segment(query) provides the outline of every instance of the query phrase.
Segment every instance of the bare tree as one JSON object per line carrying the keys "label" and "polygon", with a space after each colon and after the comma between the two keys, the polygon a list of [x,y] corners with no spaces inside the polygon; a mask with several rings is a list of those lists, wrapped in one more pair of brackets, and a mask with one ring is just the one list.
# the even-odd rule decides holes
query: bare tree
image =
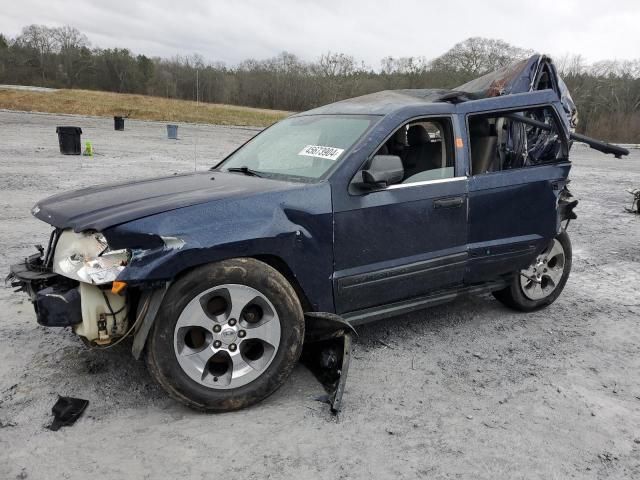
{"label": "bare tree", "polygon": [[52,34],[59,52],[62,71],[66,81],[67,87],[71,88],[75,85],[80,74],[90,66],[90,59],[85,58],[83,62],[83,49],[87,49],[90,45],[88,38],[74,27],[68,26],[65,26],[53,29]]}
{"label": "bare tree", "polygon": [[503,67],[516,60],[525,58],[533,54],[533,51],[513,46],[502,40],[477,37],[473,37],[457,44],[443,55],[437,58],[432,62],[432,66],[436,68],[447,69],[464,72],[474,75],[480,75],[497,69]]}
{"label": "bare tree", "polygon": [[311,65],[311,72],[316,78],[316,94],[315,103],[319,103],[326,99],[332,101],[349,96],[350,91],[357,86],[356,73],[360,70],[353,56],[340,53],[335,53],[330,51],[321,55],[317,62]]}
{"label": "bare tree", "polygon": [[20,44],[34,51],[37,55],[38,67],[41,75],[42,81],[46,81],[46,72],[47,62],[51,54],[56,50],[57,44],[55,36],[55,30],[46,26],[33,24],[23,28],[21,35],[15,40]]}

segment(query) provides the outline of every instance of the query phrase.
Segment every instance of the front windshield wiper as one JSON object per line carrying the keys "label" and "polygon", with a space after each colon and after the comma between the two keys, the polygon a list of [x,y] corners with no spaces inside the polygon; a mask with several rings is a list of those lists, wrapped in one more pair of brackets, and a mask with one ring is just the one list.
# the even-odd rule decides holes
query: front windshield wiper
{"label": "front windshield wiper", "polygon": [[264,176],[260,172],[253,170],[246,166],[242,166],[240,167],[231,167],[227,168],[228,173],[229,172],[239,172],[249,176],[262,177]]}

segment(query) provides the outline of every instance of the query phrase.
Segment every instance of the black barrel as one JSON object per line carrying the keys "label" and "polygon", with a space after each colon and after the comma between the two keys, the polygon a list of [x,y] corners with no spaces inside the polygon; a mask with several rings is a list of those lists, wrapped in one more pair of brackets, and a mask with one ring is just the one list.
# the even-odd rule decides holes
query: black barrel
{"label": "black barrel", "polygon": [[82,131],[80,127],[60,126],[55,129],[58,136],[60,151],[62,154],[69,155],[81,155],[81,137]]}
{"label": "black barrel", "polygon": [[117,131],[123,131],[124,129],[124,118],[120,116],[114,116],[114,129]]}

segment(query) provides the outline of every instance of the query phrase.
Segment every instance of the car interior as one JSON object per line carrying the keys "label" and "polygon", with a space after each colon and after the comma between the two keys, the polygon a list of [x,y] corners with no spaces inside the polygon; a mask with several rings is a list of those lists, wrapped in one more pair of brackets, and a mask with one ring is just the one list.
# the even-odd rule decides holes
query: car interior
{"label": "car interior", "polygon": [[375,155],[394,155],[400,157],[404,170],[404,177],[401,183],[405,184],[454,177],[454,159],[452,147],[452,131],[450,123],[445,120],[427,120],[416,121],[405,124],[394,133],[377,151]]}
{"label": "car interior", "polygon": [[[566,149],[559,135],[553,114],[549,108],[528,110],[523,112],[513,112],[504,116],[488,115],[479,115],[471,116],[468,123],[471,157],[472,174],[474,175],[532,166],[560,160],[566,157]],[[517,116],[543,123],[548,126],[548,131],[517,120]]]}

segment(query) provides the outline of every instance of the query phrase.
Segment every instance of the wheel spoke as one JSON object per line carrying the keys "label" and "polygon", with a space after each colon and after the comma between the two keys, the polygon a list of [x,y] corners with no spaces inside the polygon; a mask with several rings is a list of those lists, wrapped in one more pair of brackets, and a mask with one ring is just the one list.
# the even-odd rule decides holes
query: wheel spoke
{"label": "wheel spoke", "polygon": [[215,322],[209,318],[204,311],[198,298],[195,298],[185,307],[180,316],[176,325],[176,328],[191,327],[202,327],[210,332]]}
{"label": "wheel spoke", "polygon": [[254,371],[254,369],[249,362],[245,360],[239,350],[238,350],[230,355],[233,369],[232,372],[232,379],[237,379]]}
{"label": "wheel spoke", "polygon": [[553,268],[549,268],[545,276],[552,281],[554,286],[558,284],[562,276],[564,271],[564,267],[555,267]]}
{"label": "wheel spoke", "polygon": [[207,375],[206,365],[215,353],[215,350],[210,345],[200,351],[195,351],[186,349],[185,353],[182,356],[182,361],[180,362],[183,368],[190,368],[194,374],[198,375],[202,381]]}
{"label": "wheel spoke", "polygon": [[240,319],[240,315],[243,309],[257,297],[255,290],[241,285],[234,285],[233,288],[229,288],[229,295],[231,304],[231,308],[229,314],[229,318]]}
{"label": "wheel spoke", "polygon": [[280,341],[280,327],[278,319],[271,317],[254,327],[250,327],[246,328],[246,336],[245,340],[256,339],[267,343],[277,348]]}
{"label": "wheel spoke", "polygon": [[534,297],[538,295],[540,293],[536,290],[540,290],[540,286],[539,283],[529,280],[528,280],[524,287],[525,290],[529,296]]}
{"label": "wheel spoke", "polygon": [[544,288],[542,288],[543,292],[545,295],[549,293],[554,290],[557,285],[557,283],[550,276],[546,275],[543,278],[544,284]]}
{"label": "wheel spoke", "polygon": [[564,258],[564,251],[560,242],[554,239],[553,244],[550,250],[547,254],[546,257],[546,261],[548,262],[553,258],[557,256],[561,256],[563,260]]}

